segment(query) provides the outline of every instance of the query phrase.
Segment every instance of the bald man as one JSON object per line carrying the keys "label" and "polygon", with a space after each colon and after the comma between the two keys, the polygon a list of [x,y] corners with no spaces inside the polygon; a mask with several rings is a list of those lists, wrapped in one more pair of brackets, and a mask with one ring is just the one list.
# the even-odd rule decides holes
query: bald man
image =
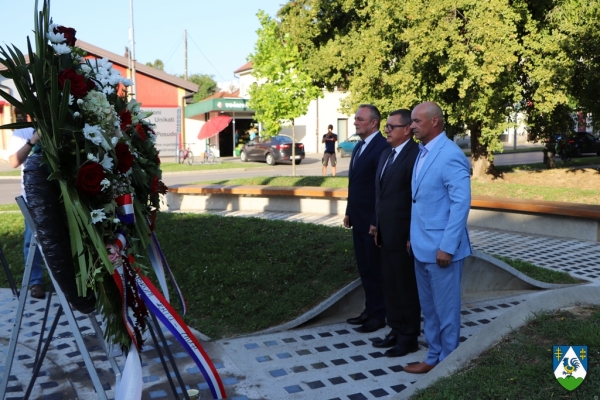
{"label": "bald man", "polygon": [[461,307],[460,286],[464,259],[472,253],[467,227],[467,221],[471,200],[469,163],[461,149],[452,141],[445,137],[443,111],[435,102],[425,102],[414,108],[411,115],[412,122],[411,127],[416,138],[421,141],[420,152],[414,167],[412,179],[412,203],[410,239],[406,246],[414,255],[415,270],[420,304],[424,319],[424,332],[429,348],[426,360],[418,364],[407,365],[404,370],[409,373],[427,373],[459,346],[460,334],[460,311]]}

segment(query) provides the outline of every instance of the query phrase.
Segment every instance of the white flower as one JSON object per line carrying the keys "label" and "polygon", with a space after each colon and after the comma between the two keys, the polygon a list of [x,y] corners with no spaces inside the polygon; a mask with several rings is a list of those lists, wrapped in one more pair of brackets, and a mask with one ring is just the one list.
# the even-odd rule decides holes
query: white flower
{"label": "white flower", "polygon": [[53,31],[61,25],[59,25],[54,23],[50,23],[49,26],[49,32],[55,32]]}
{"label": "white flower", "polygon": [[71,52],[71,50],[69,46],[65,44],[53,44],[52,46],[56,53],[61,54],[70,54]]}
{"label": "white flower", "polygon": [[113,147],[117,145],[115,144],[117,144],[119,139],[116,137],[112,137],[111,140]]}
{"label": "white flower", "polygon": [[102,185],[102,189],[101,190],[103,191],[110,186],[110,181],[108,179],[104,178],[100,183]]}
{"label": "white flower", "polygon": [[77,102],[77,103],[80,107],[83,103],[84,105],[84,100],[82,99],[78,99]]}
{"label": "white flower", "polygon": [[63,33],[54,33],[53,30],[51,30],[47,33],[47,37],[50,42],[57,44],[61,43],[65,41],[65,38]]}
{"label": "white flower", "polygon": [[110,86],[104,86],[103,90],[101,91],[107,95],[111,95],[110,94],[114,93],[114,88]]}
{"label": "white flower", "polygon": [[125,78],[120,82],[126,87],[129,87],[133,85],[133,81],[131,79]]}
{"label": "white flower", "polygon": [[96,162],[96,163],[98,162],[98,158],[94,155],[92,153],[88,153],[87,155],[87,159],[90,161]]}
{"label": "white flower", "polygon": [[84,72],[85,76],[90,76],[88,75],[92,72],[92,68],[87,64],[82,64],[81,66],[81,70]]}
{"label": "white flower", "polygon": [[118,218],[114,218],[113,221],[113,223],[117,224],[121,222],[120,221]]}
{"label": "white flower", "polygon": [[105,155],[102,160],[101,164],[105,170],[111,170],[113,166],[113,159],[107,155]]}
{"label": "white flower", "polygon": [[104,139],[102,135],[100,127],[96,126],[92,126],[86,123],[84,128],[83,129],[83,133],[86,139],[90,140],[92,142],[97,145],[99,145]]}
{"label": "white flower", "polygon": [[96,209],[91,212],[90,215],[92,219],[92,223],[94,223],[94,224],[103,220],[106,219],[106,216],[103,209]]}
{"label": "white flower", "polygon": [[74,112],[73,115],[74,118],[78,118],[80,115],[80,113],[78,112]]}

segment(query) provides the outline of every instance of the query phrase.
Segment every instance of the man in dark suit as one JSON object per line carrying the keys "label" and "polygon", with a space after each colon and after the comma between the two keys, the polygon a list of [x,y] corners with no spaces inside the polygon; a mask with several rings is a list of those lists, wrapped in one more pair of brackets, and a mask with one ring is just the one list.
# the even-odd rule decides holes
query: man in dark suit
{"label": "man in dark suit", "polygon": [[348,199],[344,225],[347,228],[353,227],[353,240],[357,264],[365,295],[365,308],[359,317],[347,319],[348,324],[362,325],[354,330],[358,332],[373,332],[385,326],[385,310],[381,275],[380,252],[374,242],[370,226],[375,225],[375,176],[379,159],[383,150],[389,148],[385,139],[379,131],[379,127],[381,118],[379,110],[373,105],[363,104],[357,110],[354,123],[357,133],[362,139],[355,148],[350,161],[349,176]]}
{"label": "man in dark suit", "polygon": [[379,339],[373,342],[375,348],[390,348],[384,354],[389,357],[399,357],[418,350],[418,337],[420,333],[420,308],[412,253],[407,252],[406,242],[409,240],[412,199],[411,182],[414,165],[419,152],[419,146],[412,140],[411,119],[411,110],[401,109],[390,113],[385,129],[388,144],[392,147],[383,151],[380,158],[376,176],[376,226],[370,227],[375,234],[375,240],[381,251],[383,285],[387,325],[392,329],[383,340]]}

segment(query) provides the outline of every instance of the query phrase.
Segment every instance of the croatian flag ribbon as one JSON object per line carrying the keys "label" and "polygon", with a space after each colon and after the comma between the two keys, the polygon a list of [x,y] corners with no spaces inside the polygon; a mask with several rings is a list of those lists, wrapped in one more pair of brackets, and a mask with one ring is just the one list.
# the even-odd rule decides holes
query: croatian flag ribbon
{"label": "croatian flag ribbon", "polygon": [[225,399],[226,395],[224,387],[219,375],[210,359],[196,338],[182,319],[171,306],[147,277],[143,277],[138,274],[135,279],[141,297],[148,308],[172,334],[185,349],[195,362],[199,369],[202,373],[212,393],[213,399]]}
{"label": "croatian flag ribbon", "polygon": [[119,251],[123,251],[124,248],[126,248],[127,241],[126,238],[125,233],[123,230],[119,230],[114,234],[115,242],[114,244],[118,247]]}
{"label": "croatian flag ribbon", "polygon": [[113,271],[113,278],[116,284],[121,295],[122,305],[122,318],[127,331],[135,347],[138,347],[138,345],[134,331],[134,324],[130,316],[128,311],[127,300],[127,295],[126,284],[122,265]]}
{"label": "croatian flag ribbon", "polygon": [[151,242],[148,248],[149,259],[154,269],[156,275],[161,287],[162,292],[167,301],[170,303],[170,299],[165,276],[165,270],[169,275],[170,279],[179,299],[182,309],[182,315],[185,316],[187,311],[187,306],[183,295],[169,266],[160,246],[155,234],[151,232]]}
{"label": "croatian flag ribbon", "polygon": [[117,215],[120,221],[124,224],[135,224],[135,218],[133,202],[133,194],[125,194],[119,196],[115,198],[117,205]]}

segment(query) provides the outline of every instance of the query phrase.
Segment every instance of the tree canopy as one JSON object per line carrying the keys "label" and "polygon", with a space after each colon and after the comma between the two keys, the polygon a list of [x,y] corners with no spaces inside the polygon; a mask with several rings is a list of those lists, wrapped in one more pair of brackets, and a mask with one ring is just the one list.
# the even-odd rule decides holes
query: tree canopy
{"label": "tree canopy", "polygon": [[319,84],[329,88],[339,87],[350,92],[343,106],[348,113],[362,103],[373,103],[385,112],[402,107],[412,107],[423,101],[436,101],[444,109],[448,136],[465,132],[470,133],[474,176],[480,176],[493,171],[493,152],[503,148],[498,138],[507,125],[507,118],[517,110],[526,111],[533,138],[542,138],[569,125],[569,114],[576,107],[593,110],[598,106],[599,79],[598,52],[598,0],[585,3],[581,0],[542,0],[534,2],[523,0],[408,0],[401,2],[393,0],[297,0],[288,2],[278,11],[282,22],[282,31],[290,35],[298,46],[307,70]]}
{"label": "tree canopy", "polygon": [[279,23],[262,11],[257,14],[261,27],[257,30],[258,38],[253,52],[248,59],[253,62],[253,75],[258,83],[251,87],[249,93],[250,98],[249,105],[255,112],[255,119],[263,124],[264,135],[269,136],[277,135],[284,124],[293,124],[294,119],[306,113],[310,102],[322,94],[321,90],[314,86],[312,78],[306,71],[296,45],[291,36],[282,32]]}
{"label": "tree canopy", "polygon": [[194,94],[194,102],[200,101],[216,93],[217,89],[217,84],[215,80],[213,75],[195,73],[187,77],[189,81],[199,85],[198,92]]}

